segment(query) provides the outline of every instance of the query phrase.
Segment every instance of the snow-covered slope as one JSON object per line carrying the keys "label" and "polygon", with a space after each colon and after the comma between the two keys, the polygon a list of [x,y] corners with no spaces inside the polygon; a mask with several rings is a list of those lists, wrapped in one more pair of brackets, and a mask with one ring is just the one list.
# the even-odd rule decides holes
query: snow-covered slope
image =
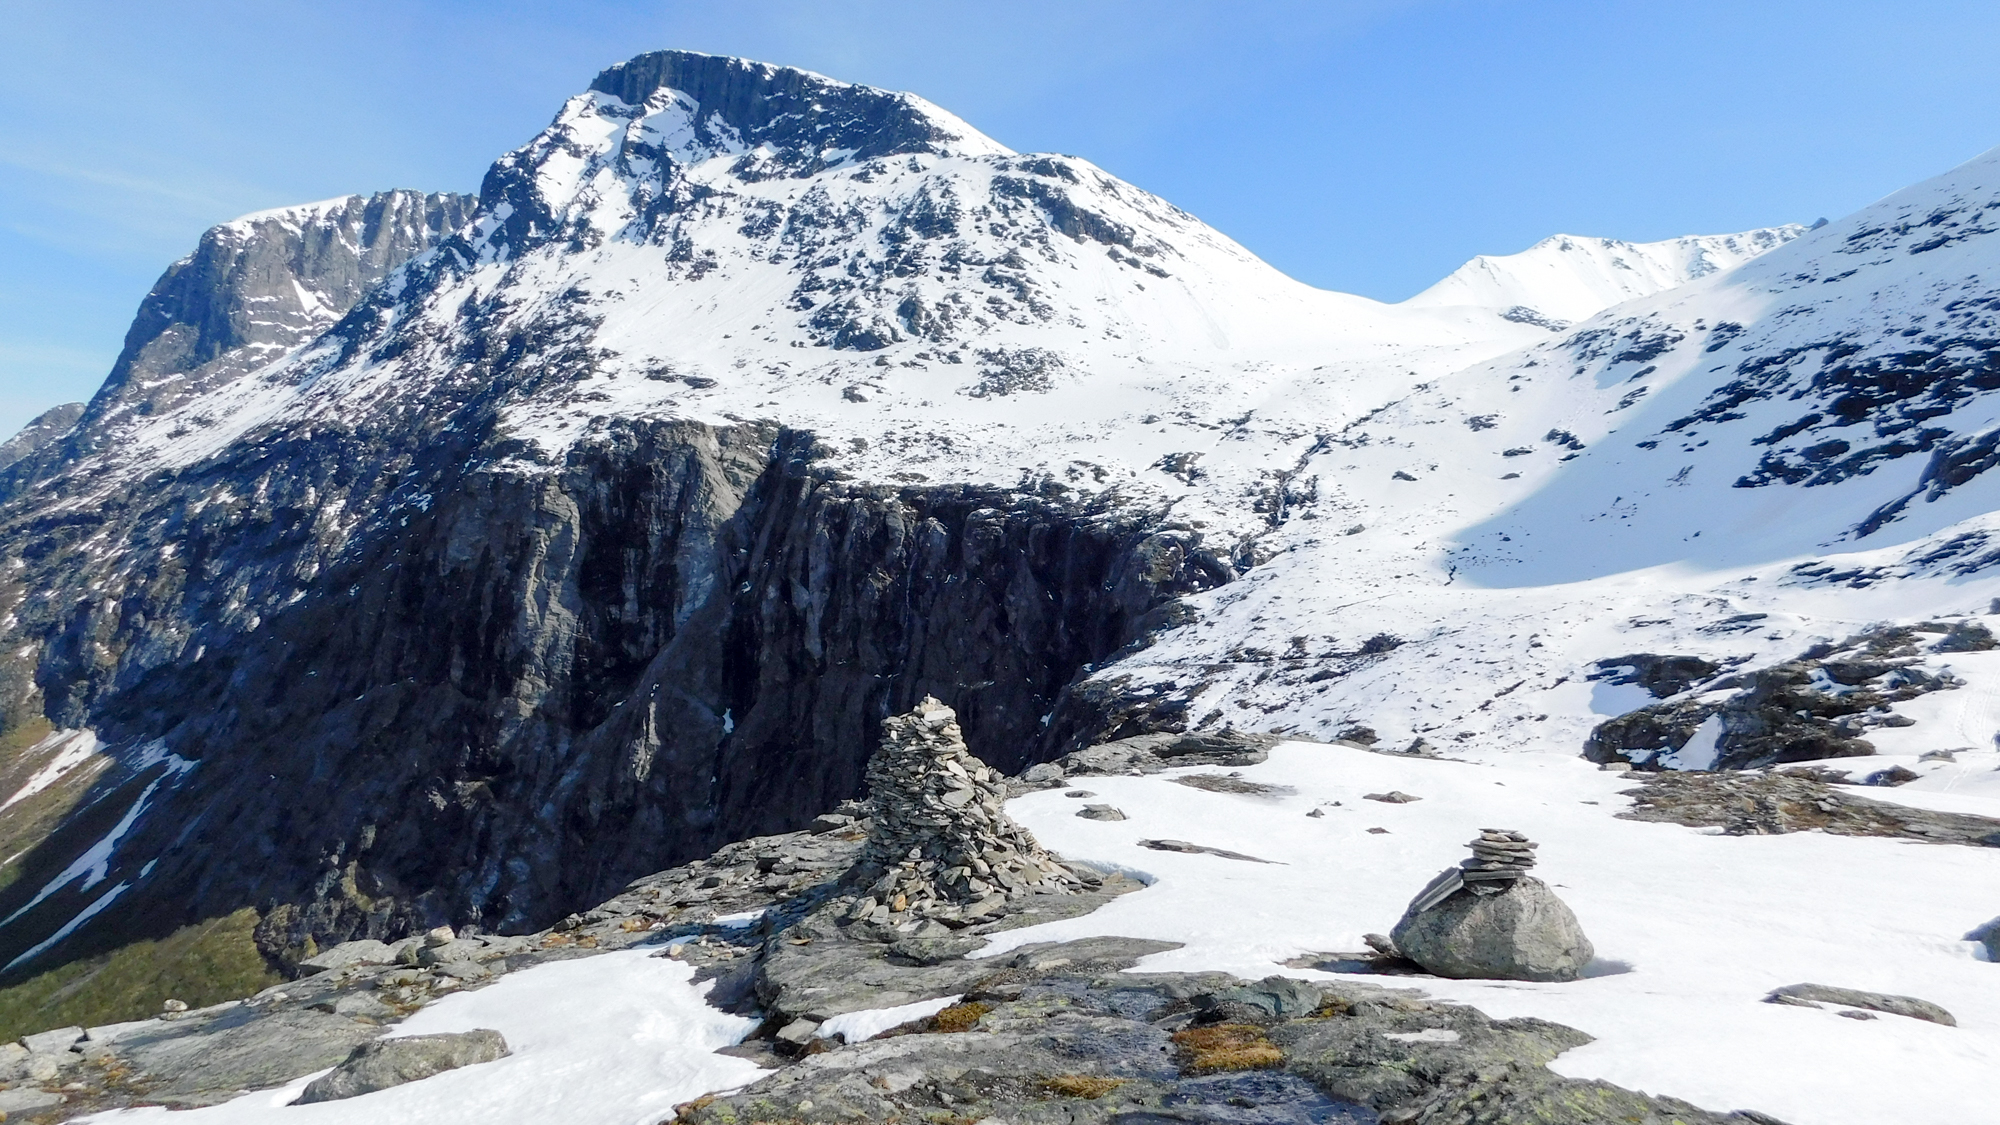
{"label": "snow-covered slope", "polygon": [[[1209,621],[1122,665],[1117,673],[1185,684],[1187,667],[1211,668],[1189,713],[1244,723],[1266,714],[1322,734],[1361,724],[1401,743],[1419,737],[1471,747],[1572,752],[1594,724],[1638,705],[1636,698],[1588,680],[1595,661],[1635,652],[1699,654],[1721,662],[1771,663],[1877,622],[1983,612],[2000,588],[1989,547],[2000,479],[1982,474],[1991,458],[1994,270],[2000,247],[1986,218],[2000,202],[2000,153],[1990,153],[1727,272],[1609,309],[1571,330],[1516,354],[1468,367],[1343,421],[1299,473],[1319,478],[1318,523],[1296,522],[1266,542],[1276,560],[1241,583],[1207,594]],[[1380,632],[1408,642],[1385,651],[1362,644]]]}
{"label": "snow-covered slope", "polygon": [[1550,237],[1517,254],[1475,257],[1446,277],[1403,303],[1414,307],[1475,306],[1501,310],[1512,319],[1563,329],[1618,303],[1647,296],[1738,266],[1803,234],[1807,228],[1794,224],[1733,234],[1689,236],[1645,244],[1561,234]]}

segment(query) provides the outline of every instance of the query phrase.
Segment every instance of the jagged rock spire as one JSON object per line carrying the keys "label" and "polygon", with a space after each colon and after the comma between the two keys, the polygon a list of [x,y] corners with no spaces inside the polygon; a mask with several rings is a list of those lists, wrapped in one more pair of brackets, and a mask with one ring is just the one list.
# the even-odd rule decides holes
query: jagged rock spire
{"label": "jagged rock spire", "polygon": [[864,886],[870,910],[878,906],[920,917],[972,917],[992,912],[1035,891],[1075,892],[1083,882],[1004,813],[1005,786],[1001,775],[968,752],[953,709],[928,696],[910,712],[883,720],[884,738],[866,771],[873,806],[869,839],[849,881]]}

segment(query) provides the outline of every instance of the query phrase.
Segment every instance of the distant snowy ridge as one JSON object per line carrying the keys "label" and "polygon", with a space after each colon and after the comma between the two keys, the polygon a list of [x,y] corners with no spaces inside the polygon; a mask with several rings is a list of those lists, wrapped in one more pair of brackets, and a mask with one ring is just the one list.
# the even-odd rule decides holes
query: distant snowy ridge
{"label": "distant snowy ridge", "polygon": [[1647,244],[1558,233],[1516,254],[1475,257],[1442,280],[1402,303],[1415,307],[1467,305],[1506,310],[1517,319],[1546,321],[1550,327],[1566,327],[1623,301],[1648,296],[1730,269],[1799,237],[1809,229],[1796,223],[1732,234],[1687,236]]}

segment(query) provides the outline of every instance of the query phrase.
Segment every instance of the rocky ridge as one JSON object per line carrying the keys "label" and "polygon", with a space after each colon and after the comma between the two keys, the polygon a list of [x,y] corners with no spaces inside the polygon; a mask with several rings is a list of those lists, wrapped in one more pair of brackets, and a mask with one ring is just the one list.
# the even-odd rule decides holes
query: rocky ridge
{"label": "rocky ridge", "polygon": [[[0,454],[0,498],[16,494],[126,440],[147,422],[222,389],[325,332],[402,265],[448,239],[472,214],[478,200],[466,195],[397,190],[255,213],[207,230],[192,253],[168,267],[142,303],[104,386],[56,433],[33,436],[56,412],[40,417]],[[35,448],[15,448],[26,437]],[[88,486],[73,480],[63,490]]]}
{"label": "rocky ridge", "polygon": [[4,470],[68,434],[85,410],[86,404],[78,402],[58,405],[38,415],[19,431],[0,445],[0,470]]}

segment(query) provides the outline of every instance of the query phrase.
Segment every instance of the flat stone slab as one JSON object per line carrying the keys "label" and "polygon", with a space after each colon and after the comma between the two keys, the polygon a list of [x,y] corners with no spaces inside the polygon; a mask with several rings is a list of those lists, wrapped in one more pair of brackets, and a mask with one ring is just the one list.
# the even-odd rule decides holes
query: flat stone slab
{"label": "flat stone slab", "polygon": [[11,1116],[18,1114],[27,1114],[56,1107],[67,1101],[65,1094],[32,1087],[18,1087],[0,1092],[0,1114]]}
{"label": "flat stone slab", "polygon": [[355,965],[392,964],[396,961],[397,947],[370,938],[341,943],[298,963],[302,976]]}
{"label": "flat stone slab", "polygon": [[1815,1007],[1822,1003],[1864,1009],[1928,1021],[1946,1026],[1956,1026],[1955,1016],[1939,1005],[1913,997],[1864,991],[1810,983],[1800,983],[1776,989],[1766,997],[1766,1002]]}

